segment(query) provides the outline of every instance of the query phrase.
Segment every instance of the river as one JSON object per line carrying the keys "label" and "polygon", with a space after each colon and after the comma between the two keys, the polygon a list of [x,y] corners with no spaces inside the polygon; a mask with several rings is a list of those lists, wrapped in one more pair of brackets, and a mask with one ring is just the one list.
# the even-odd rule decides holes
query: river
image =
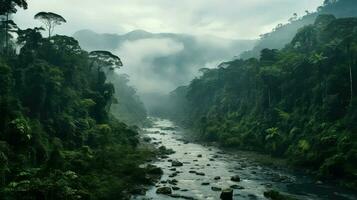
{"label": "river", "polygon": [[[314,199],[348,200],[357,199],[356,193],[338,187],[333,185],[318,182],[304,173],[297,172],[283,167],[278,167],[274,165],[266,165],[259,161],[262,157],[250,152],[238,151],[227,151],[214,147],[188,142],[183,139],[183,130],[177,127],[171,121],[163,119],[155,119],[153,127],[144,130],[146,137],[150,137],[155,145],[160,146],[164,146],[173,150],[176,152],[166,157],[150,163],[163,169],[164,174],[156,185],[149,188],[145,196],[137,196],[132,198],[138,200],[149,199],[158,200],[175,199],[169,196],[156,193],[157,188],[166,186],[176,189],[172,191],[177,197],[176,199],[200,199],[215,200],[219,199],[220,193],[219,189],[234,187],[234,194],[233,199],[265,199],[263,192],[273,189],[296,198],[305,200]],[[172,161],[176,160],[180,162],[184,165],[177,167],[172,167]],[[238,182],[231,181],[231,176],[239,175],[241,180]]]}

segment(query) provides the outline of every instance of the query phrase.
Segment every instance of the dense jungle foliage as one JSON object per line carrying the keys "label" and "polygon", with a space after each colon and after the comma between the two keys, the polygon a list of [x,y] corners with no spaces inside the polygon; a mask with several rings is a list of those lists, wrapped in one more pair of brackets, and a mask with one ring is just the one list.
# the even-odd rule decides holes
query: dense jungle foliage
{"label": "dense jungle foliage", "polygon": [[321,15],[316,20],[314,24],[306,26],[298,31],[291,43],[281,50],[271,49],[263,49],[259,59],[253,58],[245,60],[240,59],[222,63],[217,69],[201,69],[203,75],[193,80],[189,86],[180,87],[171,93],[171,99],[173,106],[168,111],[172,118],[195,130],[201,139],[208,141],[216,141],[224,146],[270,153],[275,156],[283,156],[289,159],[294,165],[312,169],[320,179],[333,179],[344,180],[343,183],[355,188],[357,187],[357,140],[356,136],[357,130],[357,65],[357,18],[345,18],[337,19],[332,15]]}
{"label": "dense jungle foliage", "polygon": [[[106,81],[106,75],[111,71],[106,63],[109,53],[105,52],[95,52],[90,54],[81,49],[77,41],[70,37],[62,35],[56,35],[46,38],[42,37],[40,28],[20,30],[8,16],[15,13],[17,8],[27,8],[27,3],[23,0],[2,1],[0,11],[2,17],[0,36],[1,40],[0,65],[0,199],[10,200],[17,199],[126,199],[128,195],[137,185],[149,181],[145,178],[145,169],[139,167],[152,153],[138,147],[139,143],[136,130],[117,120],[109,114],[110,107],[113,102],[114,86]],[[115,64],[120,64],[118,59]]]}

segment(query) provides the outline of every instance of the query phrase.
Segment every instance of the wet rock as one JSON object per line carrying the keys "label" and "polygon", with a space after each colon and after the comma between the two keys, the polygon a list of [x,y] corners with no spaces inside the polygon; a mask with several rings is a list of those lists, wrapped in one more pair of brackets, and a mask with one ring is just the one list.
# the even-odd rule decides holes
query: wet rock
{"label": "wet rock", "polygon": [[231,185],[230,188],[235,189],[240,189],[238,190],[246,189],[242,186],[236,185]]}
{"label": "wet rock", "polygon": [[210,183],[208,182],[204,182],[200,184],[204,186],[210,185]]}
{"label": "wet rock", "polygon": [[166,148],[165,146],[160,146],[158,149],[160,154],[167,155],[173,154],[176,152],[174,150]]}
{"label": "wet rock", "polygon": [[[248,197],[251,199],[258,199],[258,197],[256,195],[252,194],[248,194]],[[281,199],[284,200],[286,199]]]}
{"label": "wet rock", "polygon": [[174,168],[172,168],[168,170],[172,171],[176,171],[178,169]]}
{"label": "wet rock", "polygon": [[211,159],[213,158],[209,159],[209,161],[215,161],[215,159]]}
{"label": "wet rock", "polygon": [[207,164],[206,166],[211,166],[211,164]]}
{"label": "wet rock", "polygon": [[187,189],[181,189],[182,192],[187,192],[189,190]]}
{"label": "wet rock", "polygon": [[168,176],[171,178],[175,177],[179,174],[176,173],[174,173]]}
{"label": "wet rock", "polygon": [[220,176],[216,176],[215,178],[214,176],[214,180],[220,180],[222,178]]}
{"label": "wet rock", "polygon": [[201,172],[196,172],[196,175],[203,176],[205,176],[205,173]]}
{"label": "wet rock", "polygon": [[219,191],[223,190],[219,187],[216,187],[215,186],[211,187],[211,190],[214,191]]}
{"label": "wet rock", "polygon": [[227,188],[227,189],[222,190],[220,197],[221,200],[233,200],[233,190],[231,188]]}
{"label": "wet rock", "polygon": [[190,170],[189,173],[196,174],[197,172],[193,170]]}
{"label": "wet rock", "polygon": [[233,176],[231,177],[231,181],[238,182],[240,182],[240,176],[238,175]]}
{"label": "wet rock", "polygon": [[175,179],[171,179],[173,180],[168,180],[168,183],[172,185],[177,185],[178,181]]}
{"label": "wet rock", "polygon": [[193,162],[198,162],[197,158],[196,160],[193,160]]}
{"label": "wet rock", "polygon": [[183,166],[183,163],[176,160],[177,161],[172,161],[171,164],[173,167],[178,167]]}
{"label": "wet rock", "polygon": [[173,185],[172,190],[176,190],[174,191],[179,190],[181,190],[179,189],[181,188],[174,186]]}
{"label": "wet rock", "polygon": [[199,158],[202,158],[202,155],[200,154],[196,156]]}
{"label": "wet rock", "polygon": [[160,183],[165,184],[167,183],[167,180],[164,180],[160,181]]}
{"label": "wet rock", "polygon": [[168,195],[172,194],[172,189],[169,187],[160,187],[162,188],[158,188],[156,191],[157,194],[161,194]]}

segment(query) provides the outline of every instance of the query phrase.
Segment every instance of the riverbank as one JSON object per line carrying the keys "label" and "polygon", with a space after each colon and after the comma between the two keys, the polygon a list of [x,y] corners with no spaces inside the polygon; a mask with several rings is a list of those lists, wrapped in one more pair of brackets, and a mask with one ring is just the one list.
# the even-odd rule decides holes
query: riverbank
{"label": "riverbank", "polygon": [[[262,156],[256,156],[250,152],[238,151],[233,152],[215,147],[193,143],[182,136],[183,132],[171,122],[167,120],[156,120],[153,127],[145,129],[146,132],[145,137],[151,138],[151,143],[157,148],[173,149],[172,154],[160,156],[160,158],[149,163],[162,169],[163,173],[158,183],[154,186],[150,186],[144,195],[137,195],[132,199],[169,199],[175,197],[187,199],[219,199],[223,189],[233,189],[233,199],[266,199],[265,195],[276,194],[273,192],[267,193],[268,191],[275,190],[297,199],[318,199],[351,200],[356,198],[356,194],[350,191],[335,186],[322,183],[318,183],[312,178],[306,174],[293,171],[287,168],[263,164],[265,162],[258,162],[264,160]],[[231,178],[236,177],[235,181]],[[269,160],[268,156],[265,160]]]}

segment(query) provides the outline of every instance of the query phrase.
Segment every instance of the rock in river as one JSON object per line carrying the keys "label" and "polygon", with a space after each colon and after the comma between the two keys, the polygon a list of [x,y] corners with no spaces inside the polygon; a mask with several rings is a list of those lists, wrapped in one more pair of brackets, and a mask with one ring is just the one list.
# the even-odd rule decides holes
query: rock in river
{"label": "rock in river", "polygon": [[172,161],[171,164],[173,167],[178,167],[183,166],[183,163],[178,161]]}
{"label": "rock in river", "polygon": [[156,191],[157,194],[163,194],[168,195],[172,194],[172,189],[169,187],[160,187],[162,188],[158,188]]}
{"label": "rock in river", "polygon": [[212,188],[211,186],[211,190],[214,191],[221,191],[222,189],[218,187],[213,186]]}
{"label": "rock in river", "polygon": [[231,181],[238,182],[240,182],[240,177],[238,175],[234,175],[236,176],[231,177]]}
{"label": "rock in river", "polygon": [[226,189],[225,189],[221,192],[220,199],[225,200],[232,200],[233,198],[233,190],[230,188]]}

